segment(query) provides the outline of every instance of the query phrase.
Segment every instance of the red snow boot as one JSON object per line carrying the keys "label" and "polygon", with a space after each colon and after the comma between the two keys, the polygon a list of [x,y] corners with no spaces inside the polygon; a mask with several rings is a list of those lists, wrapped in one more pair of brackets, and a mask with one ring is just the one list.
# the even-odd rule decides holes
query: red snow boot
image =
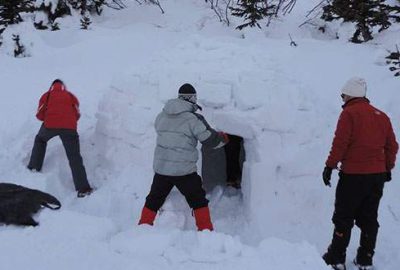
{"label": "red snow boot", "polygon": [[146,207],[143,207],[140,220],[138,224],[139,225],[144,224],[153,225],[155,218],[157,213],[153,211]]}
{"label": "red snow boot", "polygon": [[196,226],[198,227],[198,231],[206,230],[207,229],[211,231],[213,231],[213,226],[211,221],[210,212],[208,206],[200,208],[194,210],[194,214],[196,222]]}

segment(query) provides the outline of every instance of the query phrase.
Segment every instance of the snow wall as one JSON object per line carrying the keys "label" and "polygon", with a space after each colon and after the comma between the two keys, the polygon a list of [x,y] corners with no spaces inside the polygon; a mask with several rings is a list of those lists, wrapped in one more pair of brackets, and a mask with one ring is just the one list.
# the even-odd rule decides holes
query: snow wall
{"label": "snow wall", "polygon": [[[128,182],[137,182],[130,187],[136,195],[135,210],[138,217],[152,181],[152,163],[155,141],[154,120],[166,101],[177,96],[178,89],[183,83],[190,82],[197,89],[199,102],[203,108],[202,113],[213,128],[243,137],[246,157],[243,167],[242,187],[243,201],[243,214],[250,225],[252,231],[256,230],[260,233],[251,235],[272,236],[293,239],[294,235],[288,235],[292,222],[302,223],[301,210],[318,207],[314,200],[320,198],[317,194],[309,199],[301,197],[303,191],[317,193],[315,182],[323,165],[323,160],[318,159],[321,142],[322,124],[324,117],[319,110],[320,106],[312,106],[315,102],[312,87],[303,84],[281,68],[275,58],[267,53],[256,58],[250,53],[233,44],[199,41],[194,38],[186,43],[178,45],[175,50],[166,54],[160,53],[153,58],[148,66],[136,67],[116,76],[109,90],[100,104],[97,117],[98,121],[95,134],[97,138],[99,155],[99,164],[109,164],[108,170]],[[189,212],[183,198],[176,208]],[[282,225],[270,221],[279,219],[287,229],[282,230]],[[311,152],[316,152],[314,158],[303,160]],[[174,209],[167,200],[165,208]],[[306,221],[300,225],[306,228],[310,225]],[[300,241],[304,237],[294,237]],[[299,187],[302,192],[296,192]]]}
{"label": "snow wall", "polygon": [[[126,218],[119,224],[126,227],[138,218],[152,180],[152,162],[155,143],[154,120],[168,99],[176,97],[178,89],[183,83],[190,82],[197,89],[199,102],[203,109],[202,114],[215,129],[243,137],[246,154],[243,170],[241,201],[229,209],[221,206],[217,201],[221,190],[212,191],[209,195],[211,210],[216,231],[240,236],[244,242],[258,243],[260,239],[271,237],[292,241],[313,243],[323,251],[330,241],[332,226],[331,219],[334,203],[334,189],[325,187],[322,183],[321,174],[331,143],[337,120],[341,110],[340,88],[350,76],[364,76],[368,82],[368,96],[374,105],[388,112],[393,121],[400,117],[396,104],[400,102],[395,80],[370,55],[382,55],[373,47],[360,47],[356,54],[351,46],[343,46],[340,51],[335,51],[335,44],[326,43],[320,50],[320,41],[304,40],[303,45],[296,48],[282,45],[282,41],[269,39],[261,44],[253,45],[249,40],[233,38],[219,38],[206,39],[191,35],[182,42],[167,50],[155,51],[145,64],[136,66],[132,58],[132,67],[115,76],[109,90],[100,103],[98,111],[95,139],[98,169],[93,173],[96,181],[104,180],[99,186],[105,185],[109,174],[118,182],[121,190],[127,188],[119,203],[132,205],[132,212],[118,215],[112,214],[113,219]],[[194,220],[183,197],[176,192],[169,197],[157,222],[156,226],[195,230]],[[384,200],[391,197],[395,189],[389,188],[382,204],[381,219],[391,218],[391,206]],[[357,246],[357,229],[349,250]],[[334,187],[338,176],[333,175]],[[384,95],[391,95],[392,99],[385,99]],[[395,133],[399,128],[394,123]],[[364,66],[372,67],[365,71]]]}

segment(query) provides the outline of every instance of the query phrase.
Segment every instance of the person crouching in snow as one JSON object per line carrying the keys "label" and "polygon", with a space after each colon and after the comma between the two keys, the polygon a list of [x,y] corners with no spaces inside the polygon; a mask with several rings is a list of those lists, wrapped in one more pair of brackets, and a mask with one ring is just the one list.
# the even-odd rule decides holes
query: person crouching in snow
{"label": "person crouching in snow", "polygon": [[27,168],[32,171],[41,171],[46,151],[47,142],[55,136],[59,136],[65,149],[72,173],[74,183],[78,197],[84,197],[88,195],[93,191],[88,182],[86,173],[82,158],[80,153],[79,138],[77,131],[77,122],[80,118],[79,105],[78,99],[71,93],[67,90],[65,85],[61,80],[57,79],[53,81],[49,90],[41,96],[38,109],[36,116],[43,123],[35,139],[30,160]]}
{"label": "person crouching in snow", "polygon": [[197,227],[199,231],[207,229],[211,231],[213,230],[208,203],[205,192],[202,186],[202,179],[197,173],[197,168],[196,164],[198,159],[197,141],[200,141],[204,147],[210,147],[216,149],[224,146],[227,142],[227,137],[225,133],[221,132],[218,133],[209,126],[204,117],[194,112],[198,109],[202,110],[200,106],[196,104],[197,100],[196,92],[193,86],[189,84],[184,84],[179,89],[178,98],[172,99],[167,102],[162,111],[157,117],[155,123],[155,127],[157,135],[157,141],[154,155],[153,168],[155,172],[152,185],[141,214],[139,225],[144,224],[153,225],[157,212],[161,207],[174,186],[184,195],[189,205],[194,211],[194,215]]}

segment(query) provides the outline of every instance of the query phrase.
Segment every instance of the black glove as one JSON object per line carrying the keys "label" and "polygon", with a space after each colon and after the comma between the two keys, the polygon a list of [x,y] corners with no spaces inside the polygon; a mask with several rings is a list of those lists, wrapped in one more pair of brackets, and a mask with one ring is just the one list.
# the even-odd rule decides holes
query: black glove
{"label": "black glove", "polygon": [[332,171],[333,169],[329,167],[326,166],[324,169],[323,173],[322,174],[323,181],[325,185],[330,187],[331,185],[330,183]]}
{"label": "black glove", "polygon": [[386,175],[386,179],[385,182],[390,182],[392,180],[391,171],[387,171]]}

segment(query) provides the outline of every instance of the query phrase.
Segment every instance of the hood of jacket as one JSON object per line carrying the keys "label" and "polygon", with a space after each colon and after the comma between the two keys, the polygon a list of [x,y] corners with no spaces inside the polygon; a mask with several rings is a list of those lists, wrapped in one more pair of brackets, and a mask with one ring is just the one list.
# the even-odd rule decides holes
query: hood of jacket
{"label": "hood of jacket", "polygon": [[194,104],[184,100],[177,98],[176,99],[172,99],[168,101],[167,102],[163,109],[164,112],[169,115],[176,115],[185,112],[194,112],[197,110],[197,106]]}
{"label": "hood of jacket", "polygon": [[59,82],[54,83],[51,87],[50,90],[51,91],[62,91],[66,90],[65,85]]}

